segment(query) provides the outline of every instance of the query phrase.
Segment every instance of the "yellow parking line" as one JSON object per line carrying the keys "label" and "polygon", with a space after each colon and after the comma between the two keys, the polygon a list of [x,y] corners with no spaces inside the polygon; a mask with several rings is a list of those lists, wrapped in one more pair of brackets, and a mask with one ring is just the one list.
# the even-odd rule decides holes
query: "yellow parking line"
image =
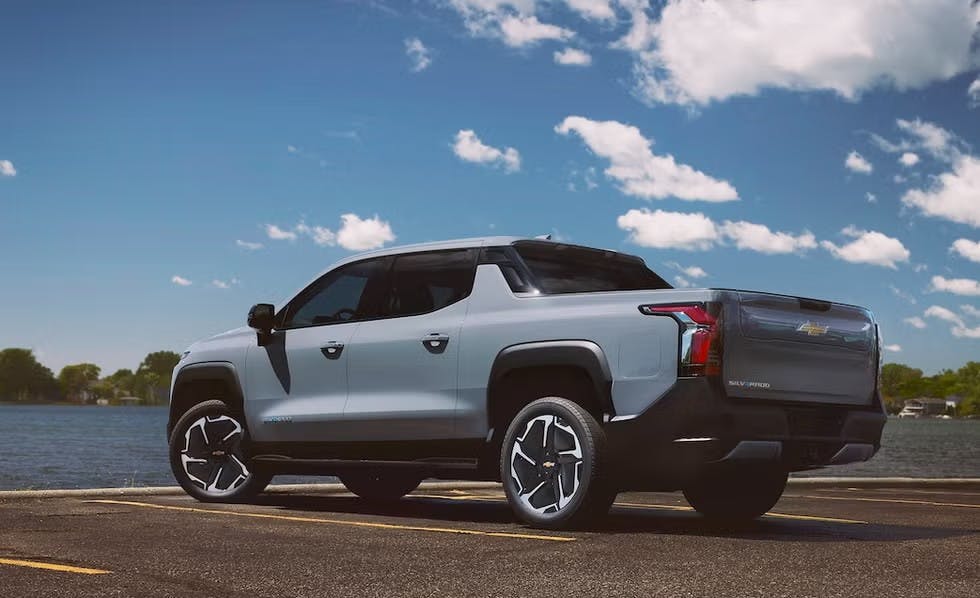
{"label": "yellow parking line", "polygon": [[960,507],[965,508],[980,508],[980,504],[947,503],[906,499],[892,499],[859,497],[827,496],[805,495],[788,495],[786,497],[833,500],[857,501],[894,503],[903,504],[914,504],[930,506]]}
{"label": "yellow parking line", "polygon": [[[765,513],[765,517],[828,522],[850,524],[867,524],[867,521],[807,515],[776,513]],[[643,509],[689,511],[695,511],[692,507],[680,505],[673,505],[638,503],[621,502],[617,501],[613,505],[635,509]],[[505,498],[499,497],[471,495],[458,496],[449,496],[422,494],[413,494],[409,496],[424,498],[435,498],[459,501],[474,500],[505,501]]]}
{"label": "yellow parking line", "polygon": [[7,565],[49,570],[63,572],[92,575],[97,574],[107,574],[112,571],[90,568],[80,567],[43,562],[14,559],[0,558],[0,565]]}
{"label": "yellow parking line", "polygon": [[[769,512],[764,515],[764,517],[827,522],[835,523],[856,524],[867,524],[867,521],[817,516]],[[694,511],[693,507],[678,505],[646,504],[642,503],[633,503],[615,502],[614,506],[622,506],[630,508],[664,509],[682,511]]]}
{"label": "yellow parking line", "polygon": [[156,509],[224,515],[250,518],[271,519],[306,523],[327,524],[367,528],[427,532],[467,535],[562,542],[570,542],[578,539],[573,537],[504,532],[496,532],[457,528],[452,528],[417,526],[372,522],[343,520],[292,516],[263,513],[240,512],[236,511],[187,507],[130,501],[125,501],[105,499],[87,501],[95,503],[113,504]]}

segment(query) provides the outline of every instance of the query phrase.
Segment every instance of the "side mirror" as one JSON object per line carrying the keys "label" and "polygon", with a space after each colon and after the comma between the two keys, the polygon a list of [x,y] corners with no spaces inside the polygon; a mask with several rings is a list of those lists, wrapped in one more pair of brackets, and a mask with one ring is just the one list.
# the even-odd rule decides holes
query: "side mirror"
{"label": "side mirror", "polygon": [[273,304],[260,303],[255,305],[248,311],[247,325],[261,333],[270,333],[274,327],[275,321],[275,308]]}

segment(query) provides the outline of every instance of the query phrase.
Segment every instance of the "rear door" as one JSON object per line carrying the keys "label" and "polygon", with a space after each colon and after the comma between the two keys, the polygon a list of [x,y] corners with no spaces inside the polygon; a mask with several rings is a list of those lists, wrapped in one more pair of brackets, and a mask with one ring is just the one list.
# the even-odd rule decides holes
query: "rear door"
{"label": "rear door", "polygon": [[349,392],[345,410],[345,426],[351,435],[366,441],[444,439],[453,437],[457,390],[457,374],[459,351],[459,335],[466,313],[476,267],[477,249],[457,249],[400,255],[396,255],[388,278],[388,290],[382,302],[382,318],[361,323],[350,342],[349,361]]}
{"label": "rear door", "polygon": [[796,297],[731,290],[725,295],[735,300],[726,301],[723,369],[728,396],[767,400],[858,405],[868,405],[872,402],[877,370],[877,333],[875,324],[869,311],[859,307]]}

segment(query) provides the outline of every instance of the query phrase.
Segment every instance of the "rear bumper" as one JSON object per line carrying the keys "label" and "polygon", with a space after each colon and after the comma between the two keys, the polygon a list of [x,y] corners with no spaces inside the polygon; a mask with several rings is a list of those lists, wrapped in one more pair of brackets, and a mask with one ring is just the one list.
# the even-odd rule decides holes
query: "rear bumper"
{"label": "rear bumper", "polygon": [[644,412],[630,419],[613,420],[604,424],[613,459],[615,476],[623,489],[675,490],[683,487],[703,469],[720,463],[777,464],[791,471],[795,471],[867,460],[877,452],[886,416],[877,399],[874,407],[770,402],[726,397],[720,386],[706,378],[679,379],[674,387]]}

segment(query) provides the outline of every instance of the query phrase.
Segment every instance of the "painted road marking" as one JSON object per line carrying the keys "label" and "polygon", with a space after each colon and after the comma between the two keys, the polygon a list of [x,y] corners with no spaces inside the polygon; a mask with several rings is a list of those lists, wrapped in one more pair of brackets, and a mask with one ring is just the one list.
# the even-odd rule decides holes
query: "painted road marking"
{"label": "painted road marking", "polygon": [[[868,521],[807,515],[776,513],[765,513],[764,517],[811,521],[817,521],[833,523],[854,524],[868,524]],[[680,505],[672,505],[622,502],[616,501],[613,505],[633,509],[672,510],[690,512],[695,511],[692,507]],[[410,497],[446,499],[459,501],[474,500],[485,500],[497,502],[506,501],[504,497],[473,495],[464,495],[448,496],[425,494],[411,494]]]}
{"label": "painted road marking", "polygon": [[949,503],[926,501],[910,499],[891,499],[879,498],[857,497],[833,496],[797,495],[784,495],[790,498],[803,498],[829,500],[858,501],[894,503],[903,504],[913,504],[929,506],[959,507],[966,508],[980,508],[980,504]]}
{"label": "painted road marking", "polygon": [[71,573],[92,575],[112,573],[111,571],[98,569],[42,562],[16,559],[0,558],[0,565],[5,565],[25,567]]}
{"label": "painted road marking", "polygon": [[337,525],[367,528],[440,533],[476,536],[482,536],[562,542],[571,542],[577,539],[573,537],[506,532],[496,532],[459,528],[450,528],[406,525],[384,523],[291,516],[263,513],[257,513],[167,505],[139,502],[104,499],[86,501],[93,503],[112,504],[166,510],[235,516],[239,517],[269,519],[308,523]]}

